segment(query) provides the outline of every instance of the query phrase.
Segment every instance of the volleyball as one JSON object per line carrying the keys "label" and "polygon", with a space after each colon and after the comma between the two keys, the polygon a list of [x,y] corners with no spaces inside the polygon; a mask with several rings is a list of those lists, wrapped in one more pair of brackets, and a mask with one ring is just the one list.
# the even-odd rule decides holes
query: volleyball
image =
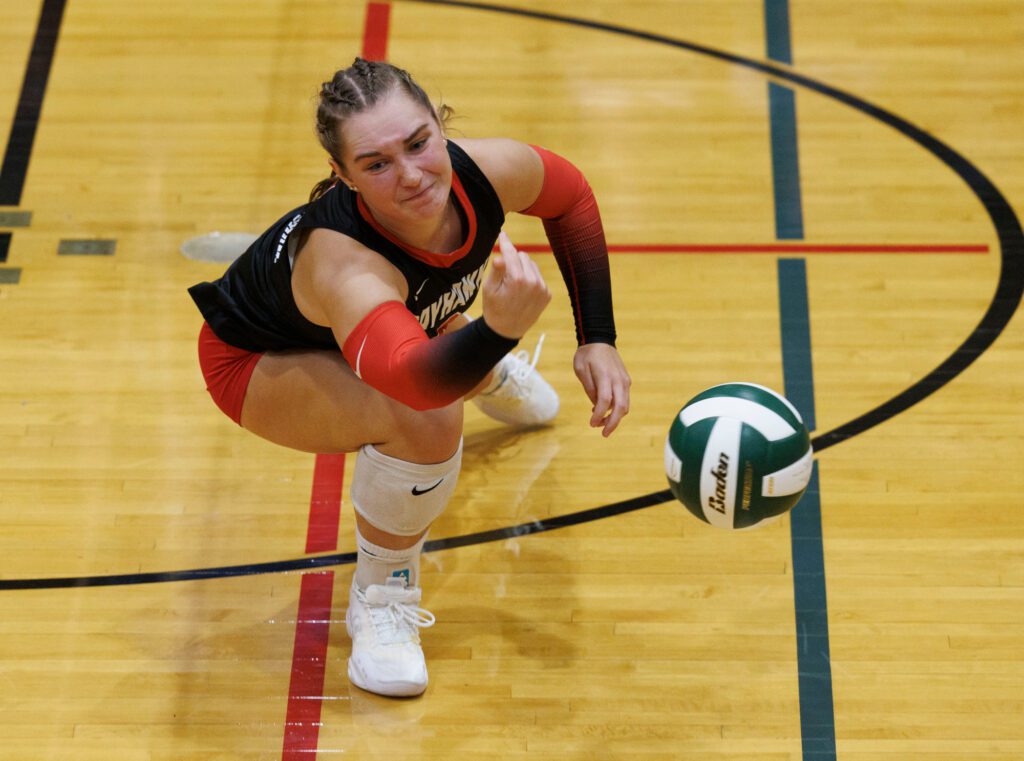
{"label": "volleyball", "polygon": [[696,517],[716,527],[731,529],[752,528],[783,514],[795,506],[807,488],[812,473],[813,457],[809,433],[797,409],[783,396],[763,386],[742,382],[733,382],[712,387],[697,395],[683,406],[672,422],[665,445],[665,469],[672,494]]}

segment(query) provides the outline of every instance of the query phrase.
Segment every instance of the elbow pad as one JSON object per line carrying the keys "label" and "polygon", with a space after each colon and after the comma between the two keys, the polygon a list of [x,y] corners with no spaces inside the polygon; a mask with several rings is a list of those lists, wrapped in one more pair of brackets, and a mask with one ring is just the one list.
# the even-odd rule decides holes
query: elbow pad
{"label": "elbow pad", "polygon": [[388,301],[378,306],[363,318],[345,341],[342,349],[344,357],[360,379],[384,394],[417,410],[435,409],[451,404],[473,389],[519,340],[503,338],[488,327],[482,318],[473,321],[464,328],[430,340],[416,319],[400,301]]}

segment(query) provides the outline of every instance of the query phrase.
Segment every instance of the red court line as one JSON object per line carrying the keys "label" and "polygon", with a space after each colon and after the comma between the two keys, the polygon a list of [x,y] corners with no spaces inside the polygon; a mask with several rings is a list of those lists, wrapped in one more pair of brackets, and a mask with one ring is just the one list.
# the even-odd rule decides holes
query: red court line
{"label": "red court line", "polygon": [[341,508],[345,454],[337,455],[317,455],[315,461],[305,553],[329,552],[336,550]]}
{"label": "red court line", "polygon": [[[282,754],[282,761],[308,760],[317,750],[326,666],[334,575],[333,571],[324,573],[307,573],[302,576],[296,626]],[[342,495],[345,454],[335,455],[317,455],[315,459],[306,547],[306,553],[336,550]]]}
{"label": "red court line", "polygon": [[[608,246],[609,253],[669,253],[692,254],[721,253],[750,254],[761,253],[776,254],[780,253],[864,254],[891,253],[898,254],[976,254],[989,253],[988,244],[856,244],[766,243],[762,244],[617,244]],[[516,244],[519,249],[527,253],[551,253],[549,244]]]}
{"label": "red court line", "polygon": [[282,761],[309,761],[317,753],[329,630],[333,589],[334,571],[305,573],[302,577],[283,742]]}
{"label": "red court line", "polygon": [[[306,761],[317,756],[331,615],[334,572],[307,573],[302,576],[283,742],[282,761]],[[343,487],[344,455],[317,455],[315,462],[306,545],[306,553],[336,550]],[[361,56],[368,60],[386,60],[390,12],[390,3],[367,2]]]}
{"label": "red court line", "polygon": [[362,57],[367,60],[374,61],[385,61],[387,54],[387,44],[391,3],[385,3],[369,2],[367,6],[367,10],[363,38]]}

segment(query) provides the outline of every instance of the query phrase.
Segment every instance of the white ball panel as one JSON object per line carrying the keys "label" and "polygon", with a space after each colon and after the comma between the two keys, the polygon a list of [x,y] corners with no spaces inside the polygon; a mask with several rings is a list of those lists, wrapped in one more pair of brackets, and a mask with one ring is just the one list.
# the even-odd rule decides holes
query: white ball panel
{"label": "white ball panel", "polygon": [[742,424],[739,420],[729,417],[723,417],[717,420],[709,436],[705,447],[700,476],[700,498],[704,515],[710,524],[723,528],[733,528],[734,522],[735,500],[738,480],[740,439]]}
{"label": "white ball panel", "polygon": [[796,433],[796,429],[779,414],[750,400],[734,397],[713,397],[698,401],[685,407],[679,415],[681,421],[686,427],[707,418],[730,418],[750,425],[769,441],[776,441]]}
{"label": "white ball panel", "polygon": [[771,474],[765,475],[762,480],[761,496],[771,497],[786,496],[797,493],[806,488],[811,478],[813,467],[813,450],[809,447],[804,456],[794,463]]}

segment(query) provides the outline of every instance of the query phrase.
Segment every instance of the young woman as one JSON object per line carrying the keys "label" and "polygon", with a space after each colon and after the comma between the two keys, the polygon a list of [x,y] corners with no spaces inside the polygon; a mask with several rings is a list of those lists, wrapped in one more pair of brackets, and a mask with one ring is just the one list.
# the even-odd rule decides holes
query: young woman
{"label": "young woman", "polygon": [[[347,672],[355,685],[383,695],[418,695],[427,687],[427,673],[417,628],[433,624],[433,616],[420,608],[419,558],[429,525],[441,514],[454,490],[461,463],[464,398],[472,397],[484,412],[507,423],[533,425],[549,422],[558,411],[558,395],[522,357],[509,353],[538,318],[552,296],[536,265],[500,232],[506,213],[516,212],[541,217],[571,298],[579,344],[573,367],[594,407],[590,424],[610,436],[628,410],[630,379],[616,349],[607,250],[595,200],[583,175],[566,160],[546,150],[507,139],[447,140],[442,119],[409,73],[389,64],[358,59],[323,85],[317,117],[318,136],[328,154],[333,176],[316,187],[309,203],[286,214],[215,282],[198,284],[189,290],[205,319],[200,335],[200,361],[211,395],[224,412],[246,429],[279,445],[316,453],[359,451],[350,492],[355,513],[358,556],[346,619],[353,646]],[[463,314],[482,291],[482,317],[472,321]],[[501,254],[490,257],[496,240]]]}

